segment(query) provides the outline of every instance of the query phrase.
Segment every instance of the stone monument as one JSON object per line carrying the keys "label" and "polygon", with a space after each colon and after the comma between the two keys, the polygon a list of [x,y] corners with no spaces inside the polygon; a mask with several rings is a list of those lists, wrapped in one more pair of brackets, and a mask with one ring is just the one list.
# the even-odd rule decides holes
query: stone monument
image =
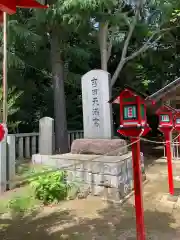
{"label": "stone monument", "polygon": [[43,155],[51,155],[53,154],[54,146],[54,119],[53,119],[49,117],[45,117],[41,119],[40,118],[39,125],[39,153]]}
{"label": "stone monument", "polygon": [[14,181],[16,173],[16,137],[13,135],[8,135],[7,138],[7,146],[6,144],[7,152],[7,161],[8,163],[6,167],[7,167],[7,172],[6,170],[7,175],[7,179],[9,182],[8,187],[10,188],[8,189],[13,189],[15,187],[15,183]]}
{"label": "stone monument", "polygon": [[110,90],[110,75],[108,72],[101,70],[91,70],[82,77],[82,91],[83,113],[84,136],[84,138],[95,139],[111,139],[113,135],[112,126],[112,106],[108,102],[111,97]]}

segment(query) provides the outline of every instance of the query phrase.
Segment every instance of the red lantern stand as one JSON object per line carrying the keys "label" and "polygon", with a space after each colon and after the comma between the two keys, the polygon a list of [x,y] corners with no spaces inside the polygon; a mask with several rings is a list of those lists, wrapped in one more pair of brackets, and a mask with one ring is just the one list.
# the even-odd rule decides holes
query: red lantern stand
{"label": "red lantern stand", "polygon": [[168,173],[169,191],[170,195],[174,195],[174,189],[173,176],[172,161],[171,142],[171,134],[173,130],[174,126],[174,118],[176,111],[176,110],[166,105],[163,106],[157,110],[156,114],[160,115],[159,116],[159,124],[158,129],[163,133],[165,141],[165,145],[166,153],[168,168]]}
{"label": "red lantern stand", "polygon": [[134,180],[135,202],[136,216],[136,220],[137,240],[145,240],[145,236],[144,213],[143,207],[142,190],[142,178],[140,158],[140,136],[146,135],[150,130],[150,129],[147,123],[146,114],[146,108],[144,103],[144,99],[139,96],[127,87],[120,94],[112,103],[120,103],[120,126],[118,132],[123,135],[131,138],[132,148],[133,172]]}

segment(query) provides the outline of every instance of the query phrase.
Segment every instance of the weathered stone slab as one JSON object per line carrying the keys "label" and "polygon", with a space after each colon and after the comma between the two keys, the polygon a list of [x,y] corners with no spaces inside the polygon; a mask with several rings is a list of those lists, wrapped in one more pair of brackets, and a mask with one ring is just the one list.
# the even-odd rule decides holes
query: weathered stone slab
{"label": "weathered stone slab", "polygon": [[129,153],[119,156],[102,156],[98,158],[93,160],[92,162],[93,164],[92,168],[92,172],[97,173],[102,173],[106,175],[118,175],[121,173],[122,169],[123,168],[125,163],[124,162],[129,159],[129,161],[133,161],[131,159],[131,154],[129,151]]}
{"label": "weathered stone slab", "polygon": [[76,169],[88,171],[91,171],[91,163],[93,159],[100,157],[100,155],[94,155],[78,154],[66,153],[68,154],[55,155],[51,156],[51,159],[56,160],[57,163],[59,167],[72,167]]}
{"label": "weathered stone slab", "polygon": [[110,139],[112,140],[106,139],[77,139],[73,141],[71,148],[71,153],[74,154],[87,154],[104,155],[106,154],[110,156],[117,156],[125,154],[128,152],[127,145],[126,141],[122,139]]}
{"label": "weathered stone slab", "polygon": [[45,155],[49,155],[53,154],[54,142],[54,119],[53,119],[49,117],[45,117],[41,119],[40,118],[39,125],[39,153]]}
{"label": "weathered stone slab", "polygon": [[16,174],[15,167],[16,159],[15,140],[15,136],[11,135],[8,135],[7,138],[7,146],[6,146],[8,150],[7,153],[8,169],[7,168],[8,178],[9,183],[8,185],[9,189],[13,189],[15,185],[14,181],[15,177],[15,172]]}

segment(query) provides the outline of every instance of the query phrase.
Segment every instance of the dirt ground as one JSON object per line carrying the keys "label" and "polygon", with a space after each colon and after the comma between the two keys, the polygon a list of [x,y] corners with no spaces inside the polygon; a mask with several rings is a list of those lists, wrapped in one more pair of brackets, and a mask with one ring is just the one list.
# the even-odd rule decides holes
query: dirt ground
{"label": "dirt ground", "polygon": [[[115,204],[109,204],[102,201],[102,199],[95,197],[90,197],[84,200],[75,200],[64,202],[57,206],[45,207],[35,211],[30,215],[9,217],[7,214],[2,215],[0,219],[0,239],[3,240],[37,240],[41,239],[46,240],[58,240],[62,239],[74,240],[78,239],[79,240],[109,240],[111,239],[124,240],[136,239],[134,200],[132,195],[123,205]],[[147,239],[156,240],[175,240],[180,239],[180,199],[176,202],[170,202],[167,198],[168,188],[166,166],[167,165],[158,163],[148,168],[147,173],[148,182],[144,187],[144,210]],[[180,175],[180,163],[178,166],[174,165],[175,172],[176,176]],[[177,191],[180,187],[180,182],[175,180],[175,188]]]}

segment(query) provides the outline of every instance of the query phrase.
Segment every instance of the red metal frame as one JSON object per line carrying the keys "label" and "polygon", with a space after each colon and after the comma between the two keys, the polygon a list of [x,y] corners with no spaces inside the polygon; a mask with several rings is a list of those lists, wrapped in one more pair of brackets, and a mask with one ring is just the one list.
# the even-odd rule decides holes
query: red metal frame
{"label": "red metal frame", "polygon": [[[132,149],[133,172],[134,180],[135,203],[136,215],[136,224],[137,240],[145,240],[145,235],[144,212],[143,208],[142,189],[142,178],[140,158],[140,136],[144,136],[148,133],[150,129],[147,123],[146,112],[146,108],[145,104],[144,99],[130,89],[126,88],[120,94],[116,99],[111,102],[120,104],[120,127],[117,131],[125,136],[131,137]],[[125,119],[125,107],[132,105],[135,106],[136,117],[135,119],[129,118],[130,119]],[[141,107],[143,111],[143,117],[141,111]]]}
{"label": "red metal frame", "polygon": [[40,4],[40,3],[35,0],[0,0],[0,11],[8,13],[10,15],[14,14],[16,13],[16,9],[17,7],[24,8],[47,8],[47,6],[45,5]]}
{"label": "red metal frame", "polygon": [[[174,191],[173,174],[172,161],[171,142],[171,132],[173,131],[174,127],[174,118],[176,115],[177,111],[171,107],[167,105],[164,105],[157,110],[156,114],[159,115],[159,125],[158,129],[164,134],[165,143],[166,151],[167,162],[168,168],[168,177],[169,189],[169,193],[172,195],[174,195]],[[161,116],[163,115],[167,115],[169,117],[169,121],[167,122],[163,121]]]}

